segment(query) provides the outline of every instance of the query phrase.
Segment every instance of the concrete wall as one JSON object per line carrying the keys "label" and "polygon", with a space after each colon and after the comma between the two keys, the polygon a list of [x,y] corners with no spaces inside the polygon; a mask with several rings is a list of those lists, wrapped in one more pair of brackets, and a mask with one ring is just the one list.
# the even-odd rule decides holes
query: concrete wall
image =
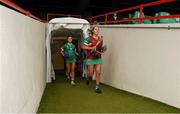
{"label": "concrete wall", "polygon": [[36,112],[38,108],[45,86],[45,47],[45,24],[37,21],[24,15],[10,9],[0,6],[0,112],[17,112],[15,113],[24,112]]}
{"label": "concrete wall", "polygon": [[[101,33],[104,37],[104,40],[107,45],[108,49],[106,53],[105,53],[103,57],[104,61],[103,66],[102,82],[111,86],[134,93],[154,99],[168,104],[180,108],[180,29],[173,29],[167,30],[169,29],[153,28],[120,28],[126,26],[120,25],[122,26],[112,26],[101,26]],[[169,26],[180,27],[180,24],[172,25],[132,25],[127,27],[144,27],[142,26],[151,27],[165,27]]]}

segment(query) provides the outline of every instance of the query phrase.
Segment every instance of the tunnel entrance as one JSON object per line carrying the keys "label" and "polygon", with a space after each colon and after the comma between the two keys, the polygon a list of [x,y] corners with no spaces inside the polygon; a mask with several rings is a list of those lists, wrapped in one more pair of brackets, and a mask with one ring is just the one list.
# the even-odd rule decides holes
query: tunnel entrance
{"label": "tunnel entrance", "polygon": [[83,60],[82,51],[81,47],[84,40],[84,38],[88,37],[89,35],[90,24],[89,23],[87,20],[83,19],[69,17],[65,17],[63,18],[55,18],[50,21],[49,22],[47,26],[46,42],[47,56],[47,82],[52,82],[52,79],[55,80],[55,74],[59,72],[57,71],[64,71],[65,69],[65,64],[64,59],[60,52],[62,47],[64,43],[66,43],[68,35],[73,37],[73,44],[75,44],[77,52],[81,55],[78,58],[77,56],[76,65],[76,71],[80,72],[81,74],[83,71]]}

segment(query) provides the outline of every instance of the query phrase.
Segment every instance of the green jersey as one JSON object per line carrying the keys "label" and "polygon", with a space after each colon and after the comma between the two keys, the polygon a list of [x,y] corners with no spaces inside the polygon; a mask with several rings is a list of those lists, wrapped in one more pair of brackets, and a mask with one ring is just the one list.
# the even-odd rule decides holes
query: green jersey
{"label": "green jersey", "polygon": [[90,43],[90,38],[88,37],[84,39],[84,43],[85,45],[89,45]]}
{"label": "green jersey", "polygon": [[67,43],[62,46],[62,50],[68,52],[69,57],[65,58],[67,62],[68,61],[72,61],[76,60],[76,48],[74,44],[70,43]]}

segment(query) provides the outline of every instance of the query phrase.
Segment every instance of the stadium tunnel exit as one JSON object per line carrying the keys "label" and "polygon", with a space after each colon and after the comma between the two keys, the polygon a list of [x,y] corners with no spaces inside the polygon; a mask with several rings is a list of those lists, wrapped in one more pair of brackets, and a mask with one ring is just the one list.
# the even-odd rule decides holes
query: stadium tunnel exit
{"label": "stadium tunnel exit", "polygon": [[[67,36],[69,36],[69,35],[73,37],[74,44],[76,44],[76,47],[77,51],[81,56],[78,57],[77,62],[77,70],[82,73],[83,71],[83,56],[82,48],[83,42],[86,37],[88,37],[89,33],[90,26],[89,22],[83,19],[81,19],[69,17],[70,18],[56,18],[51,20],[48,25],[47,34],[47,39],[48,39],[46,44],[47,44],[47,65],[47,82],[51,82],[52,77],[55,81],[55,74],[54,69],[60,70],[64,69],[64,62],[63,58],[60,54],[61,46],[62,48],[63,43],[67,42]],[[53,46],[53,53],[51,53],[51,52]],[[53,58],[51,56],[52,54]],[[51,45],[52,43],[52,47]]]}

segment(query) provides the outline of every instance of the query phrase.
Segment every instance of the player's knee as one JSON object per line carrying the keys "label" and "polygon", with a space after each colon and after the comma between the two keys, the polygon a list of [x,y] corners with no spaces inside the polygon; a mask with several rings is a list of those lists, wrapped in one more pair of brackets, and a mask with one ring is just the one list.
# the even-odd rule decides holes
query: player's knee
{"label": "player's knee", "polygon": [[102,72],[98,71],[96,72],[97,76],[100,76],[102,74],[100,73]]}

